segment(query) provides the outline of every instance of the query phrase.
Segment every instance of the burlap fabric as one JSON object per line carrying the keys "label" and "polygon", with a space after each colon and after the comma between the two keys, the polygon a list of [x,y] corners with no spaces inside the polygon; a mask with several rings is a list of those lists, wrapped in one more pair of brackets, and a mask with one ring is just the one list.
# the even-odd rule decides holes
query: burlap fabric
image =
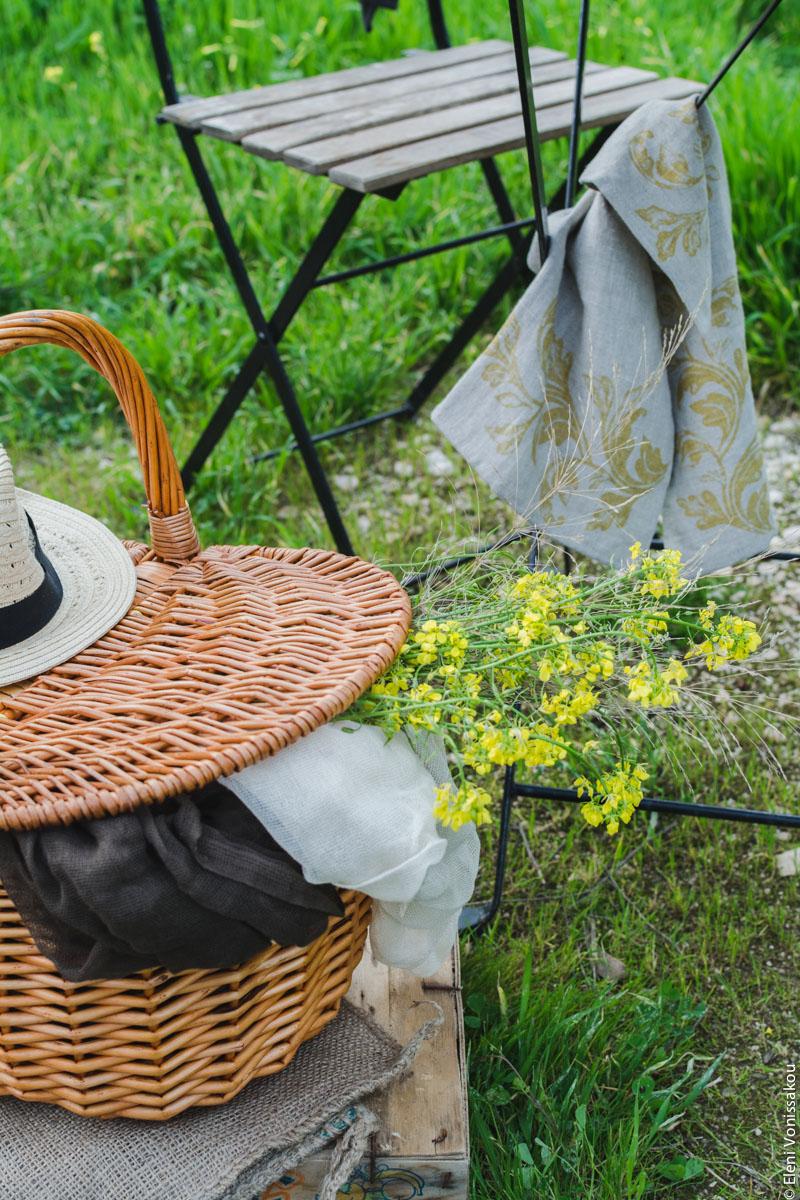
{"label": "burlap fabric", "polygon": [[612,136],[581,177],[592,188],[570,212],[553,217],[549,258],[498,335],[432,415],[433,420],[496,493],[555,540],[598,559],[622,564],[633,541],[648,544],[661,517],[665,544],[681,550],[692,574],[713,570],[768,548],[773,526],[749,376],[723,152],[710,112],[688,102],[654,101],[637,110]]}
{"label": "burlap fabric", "polygon": [[280,1073],[254,1082],[224,1107],[193,1110],[164,1123],[155,1124],[123,1119],[103,1121],[76,1116],[58,1107],[0,1098],[0,1195],[5,1200],[253,1200],[268,1186],[315,1151],[334,1144],[331,1167],[319,1200],[333,1200],[354,1169],[377,1122],[360,1100],[382,1089],[408,1069],[422,1041],[434,1036],[441,1017],[427,1022],[404,1049],[363,1012],[345,1001],[338,1018],[302,1047],[290,1065]]}

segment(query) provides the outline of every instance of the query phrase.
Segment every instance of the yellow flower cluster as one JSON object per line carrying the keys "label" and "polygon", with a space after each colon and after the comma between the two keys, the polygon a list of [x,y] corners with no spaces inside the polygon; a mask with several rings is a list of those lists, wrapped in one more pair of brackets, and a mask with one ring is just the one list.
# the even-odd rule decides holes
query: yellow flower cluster
{"label": "yellow flower cluster", "polygon": [[705,656],[707,668],[714,670],[728,662],[747,659],[758,647],[762,640],[753,622],[731,614],[724,614],[715,625],[713,617],[717,607],[713,602],[700,612],[700,626],[709,631],[711,635],[692,647],[686,654],[686,658]]}
{"label": "yellow flower cluster", "polygon": [[643,659],[635,668],[629,666],[624,669],[629,678],[628,698],[630,702],[640,704],[645,710],[653,706],[669,707],[677,704],[679,699],[679,687],[688,676],[686,668],[675,659],[670,659],[667,668],[661,671],[654,670],[650,662]]}
{"label": "yellow flower cluster", "polygon": [[528,726],[515,725],[498,728],[497,724],[479,722],[464,733],[463,761],[480,775],[487,774],[492,766],[523,765],[531,769],[540,766],[552,766],[567,757],[568,747],[558,736],[557,731],[546,722],[537,721]]}
{"label": "yellow flower cluster", "polygon": [[420,629],[413,632],[404,646],[403,653],[407,655],[409,662],[416,666],[432,665],[440,659],[439,673],[452,673],[463,661],[469,643],[457,621],[438,622],[433,619],[428,619],[421,625]]}
{"label": "yellow flower cluster", "polygon": [[613,771],[603,773],[593,784],[583,776],[575,782],[579,797],[587,794],[590,798],[580,811],[591,826],[598,826],[605,821],[606,831],[610,836],[618,832],[620,821],[626,824],[630,821],[643,796],[642,783],[648,779],[648,773],[642,764],[633,765],[627,761],[618,761]]}
{"label": "yellow flower cluster", "polygon": [[641,577],[638,590],[642,595],[649,594],[657,598],[668,598],[676,595],[688,586],[689,581],[680,575],[681,561],[680,551],[664,550],[654,556],[642,552],[641,543],[637,542],[630,547],[631,561],[628,574],[638,573]]}
{"label": "yellow flower cluster", "polygon": [[490,808],[492,801],[489,793],[467,781],[455,791],[448,785],[436,788],[436,800],[433,812],[435,817],[456,831],[469,821],[473,821],[477,825],[483,825],[491,822]]}
{"label": "yellow flower cluster", "polygon": [[414,627],[394,664],[351,709],[349,714],[393,733],[403,728],[437,732],[443,737],[457,775],[457,784],[436,789],[435,816],[454,829],[473,819],[479,825],[490,821],[490,793],[466,778],[467,771],[482,779],[494,769],[516,765],[531,771],[566,761],[596,777],[593,783],[583,774],[577,783],[590,798],[581,811],[590,825],[604,824],[610,834],[629,821],[641,798],[645,767],[628,762],[617,736],[619,721],[600,723],[589,740],[580,736],[589,721],[596,724],[611,690],[637,710],[677,706],[688,673],[682,660],[704,656],[708,667],[749,656],[761,641],[752,622],[727,613],[718,618],[713,601],[698,612],[674,599],[687,587],[678,553],[670,550],[653,555],[632,545],[628,571],[591,583],[544,571],[490,577],[482,575],[448,591],[446,580],[426,596],[423,618]]}

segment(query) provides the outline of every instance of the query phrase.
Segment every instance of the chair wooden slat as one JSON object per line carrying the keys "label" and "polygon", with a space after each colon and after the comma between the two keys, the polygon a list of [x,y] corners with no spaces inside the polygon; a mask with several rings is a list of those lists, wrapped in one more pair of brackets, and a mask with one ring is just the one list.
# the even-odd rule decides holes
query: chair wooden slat
{"label": "chair wooden slat", "polygon": [[[332,168],[328,175],[333,182],[357,191],[372,192],[460,164],[522,147],[524,143],[524,131],[521,115],[390,149]],[[582,110],[582,128],[593,128],[621,121],[642,104],[652,99],[681,99],[700,91],[703,85],[696,82],[677,78],[655,80],[586,98]],[[566,135],[570,131],[573,103],[564,103],[545,110],[536,116],[541,141]]]}
{"label": "chair wooden slat", "polygon": [[243,111],[204,120],[201,125],[202,132],[231,141],[239,141],[242,137],[265,128],[287,124],[358,105],[379,105],[393,98],[409,96],[417,86],[441,91],[440,102],[445,103],[445,93],[462,82],[511,70],[514,66],[513,54],[504,52],[498,54],[425,72],[419,79],[410,79],[406,76],[373,82],[344,90],[334,90],[296,100],[276,104],[272,103]]}
{"label": "chair wooden slat", "polygon": [[[504,94],[472,103],[452,106],[402,121],[387,122],[375,128],[351,132],[288,150],[282,157],[287,164],[311,174],[323,174],[336,165],[395,147],[463,129],[468,129],[520,113],[520,100],[518,88]],[[630,67],[617,67],[587,73],[584,83],[584,97],[637,85],[658,78],[656,73]],[[555,105],[562,104],[572,99],[574,91],[574,78],[568,78],[540,87],[534,86],[534,99],[538,114]]]}
{"label": "chair wooden slat", "polygon": [[510,43],[497,39],[436,51],[422,51],[384,62],[378,62],[317,76],[312,76],[197,100],[186,101],[165,107],[160,114],[165,120],[191,128],[198,128],[204,119],[269,103],[277,103],[392,78],[412,76],[444,66],[495,55],[511,49]]}
{"label": "chair wooden slat", "polygon": [[[509,69],[496,74],[466,80],[448,87],[444,96],[440,88],[411,89],[408,93],[390,98],[379,104],[365,104],[325,113],[320,116],[262,130],[242,137],[242,146],[250,152],[268,159],[280,159],[286,149],[357,130],[371,128],[383,123],[421,115],[443,107],[464,104],[518,90],[518,77],[513,62]],[[531,67],[535,86],[564,79],[574,79],[575,60],[563,59]],[[586,73],[607,69],[600,64],[586,63]]]}

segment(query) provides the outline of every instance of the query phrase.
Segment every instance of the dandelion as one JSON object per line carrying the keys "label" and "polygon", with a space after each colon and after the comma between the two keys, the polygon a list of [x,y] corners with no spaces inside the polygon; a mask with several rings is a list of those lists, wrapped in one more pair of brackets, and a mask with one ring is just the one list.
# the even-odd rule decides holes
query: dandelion
{"label": "dandelion", "polygon": [[57,83],[62,79],[64,72],[63,66],[59,65],[52,65],[44,67],[43,76],[43,80],[47,83]]}

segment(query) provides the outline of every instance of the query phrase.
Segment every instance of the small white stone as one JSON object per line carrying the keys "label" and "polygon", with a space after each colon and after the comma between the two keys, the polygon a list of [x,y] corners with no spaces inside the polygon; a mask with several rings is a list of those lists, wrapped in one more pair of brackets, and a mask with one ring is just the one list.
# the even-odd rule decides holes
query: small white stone
{"label": "small white stone", "polygon": [[356,475],[349,473],[342,473],[340,474],[333,474],[332,479],[334,484],[339,490],[347,492],[355,491],[359,486],[359,480]]}
{"label": "small white stone", "polygon": [[776,855],[775,861],[780,875],[786,877],[796,876],[800,867],[800,847],[794,847]]}
{"label": "small white stone", "polygon": [[439,448],[432,448],[425,456],[424,462],[427,473],[432,476],[438,478],[442,478],[453,475],[454,467],[450,459]]}

